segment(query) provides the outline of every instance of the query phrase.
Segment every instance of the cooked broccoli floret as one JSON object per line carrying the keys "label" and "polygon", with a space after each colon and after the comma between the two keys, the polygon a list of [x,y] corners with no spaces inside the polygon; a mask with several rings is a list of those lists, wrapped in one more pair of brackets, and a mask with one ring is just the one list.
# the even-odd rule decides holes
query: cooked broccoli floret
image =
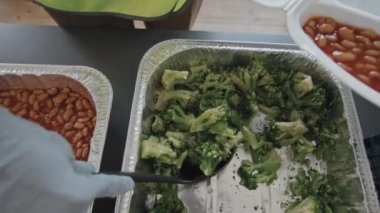
{"label": "cooked broccoli floret", "polygon": [[230,108],[229,112],[228,110],[227,118],[231,125],[236,126],[234,127],[240,128],[241,126],[248,125],[249,121],[250,118],[245,117],[241,117],[241,116],[237,110],[233,108]]}
{"label": "cooked broccoli floret", "polygon": [[269,87],[257,88],[256,91],[256,98],[258,103],[267,106],[273,106],[280,107],[282,110],[285,106],[285,102],[286,103],[284,91],[279,87],[271,86],[267,86]]}
{"label": "cooked broccoli floret", "polygon": [[227,120],[221,120],[223,121],[219,121],[211,126],[210,127],[208,130],[210,133],[218,135],[225,136],[231,138],[233,138],[235,136],[236,130],[228,126],[228,124]]}
{"label": "cooked broccoli floret", "polygon": [[188,142],[194,140],[188,132],[179,132],[167,131],[165,134],[168,140],[176,149],[180,149],[183,148]]}
{"label": "cooked broccoli floret", "polygon": [[176,105],[171,105],[163,112],[163,116],[165,120],[170,122],[177,128],[184,131],[188,131],[194,121],[194,116],[191,114],[186,114],[180,106]]}
{"label": "cooked broccoli floret", "polygon": [[242,92],[246,95],[250,95],[254,93],[256,86],[256,79],[257,75],[255,75],[248,69],[250,68],[242,68],[241,67],[234,69],[229,75],[234,85]]}
{"label": "cooked broccoli floret", "polygon": [[[184,160],[187,156],[187,151],[179,152],[177,153],[170,145],[169,141],[165,138],[159,138],[154,136],[150,136],[150,137],[144,140],[142,140],[141,149],[141,158],[144,159],[155,159],[156,164],[161,164],[172,165],[176,166],[176,170],[180,169]],[[163,174],[162,170],[160,174]]]}
{"label": "cooked broccoli floret", "polygon": [[305,95],[300,99],[301,101],[300,108],[304,108],[307,107],[315,109],[320,109],[325,105],[326,97],[326,90],[320,87],[315,87],[314,89]]}
{"label": "cooked broccoli floret", "polygon": [[271,107],[270,107],[264,105],[260,105],[259,103],[258,108],[259,110],[265,114],[270,118],[273,119],[277,119],[281,116],[282,112],[280,108],[275,106]]}
{"label": "cooked broccoli floret", "polygon": [[315,144],[311,142],[305,138],[304,137],[300,137],[295,143],[291,145],[291,150],[290,148],[292,155],[292,159],[297,162],[305,163],[307,162],[305,158],[306,158],[307,155],[312,153],[315,149],[316,148]]}
{"label": "cooked broccoli floret", "polygon": [[[288,61],[273,55],[268,55],[262,59],[262,66],[264,67],[263,72],[260,73],[260,76],[267,77],[269,78],[269,84],[274,85],[280,85],[284,82],[287,82],[291,80],[296,71]],[[260,62],[260,58],[258,61]]]}
{"label": "cooked broccoli floret", "polygon": [[224,96],[225,96],[223,92],[219,91],[208,91],[204,93],[201,96],[199,103],[199,110],[200,112],[204,112],[205,110],[219,106],[227,103]]}
{"label": "cooked broccoli floret", "polygon": [[238,144],[244,140],[243,134],[239,131],[236,134],[231,137],[228,137],[220,135],[215,136],[215,140],[223,146],[226,153],[230,154],[233,148],[237,146]]}
{"label": "cooked broccoli floret", "polygon": [[244,136],[245,141],[246,143],[252,150],[257,151],[260,149],[267,151],[271,149],[273,144],[272,143],[261,140],[258,140],[256,134],[251,131],[247,126],[243,126],[241,130]]}
{"label": "cooked broccoli floret", "polygon": [[302,121],[298,118],[299,119],[295,121],[285,122],[276,122],[269,125],[266,130],[269,138],[275,142],[276,146],[280,147],[285,146],[291,145],[289,150],[292,155],[292,159],[297,162],[306,163],[306,156],[311,153],[315,150],[315,144],[305,138],[304,135],[308,130]]}
{"label": "cooked broccoli floret", "polygon": [[196,132],[203,131],[209,128],[216,123],[221,120],[225,120],[227,115],[228,110],[228,106],[224,105],[222,105],[217,107],[206,110],[193,121],[190,128],[190,132]]}
{"label": "cooked broccoli floret", "polygon": [[150,136],[148,139],[142,140],[141,145],[141,158],[144,159],[149,159],[154,158],[157,162],[167,164],[176,164],[177,156],[176,152],[170,147],[170,144],[165,141],[161,140],[160,139],[160,138],[154,136]]}
{"label": "cooked broccoli floret", "polygon": [[154,120],[155,116],[154,114],[150,114],[150,115],[144,118],[142,122],[142,133],[147,135],[151,134],[151,130],[152,124]]}
{"label": "cooked broccoli floret", "polygon": [[301,120],[296,120],[298,121],[288,122],[276,122],[275,125],[281,133],[293,135],[300,135],[304,134],[307,130],[307,129]]}
{"label": "cooked broccoli floret", "polygon": [[232,107],[238,108],[239,102],[240,104],[241,99],[240,95],[239,95],[236,93],[231,93],[228,98],[228,103],[231,104]]}
{"label": "cooked broccoli floret", "polygon": [[178,101],[183,108],[192,108],[198,101],[198,93],[197,91],[193,92],[185,90],[162,90],[164,91],[160,91],[157,100],[155,104],[155,109],[159,111],[160,111],[164,110],[169,103],[169,102],[174,101]]}
{"label": "cooked broccoli floret", "polygon": [[264,65],[264,61],[263,61],[262,57],[256,57],[255,59],[251,61],[251,66],[254,73],[258,73],[257,74],[262,76],[267,70],[266,69]]}
{"label": "cooked broccoli floret", "polygon": [[290,207],[286,209],[285,213],[332,213],[333,211],[327,206],[323,200],[319,200],[321,199],[317,196],[309,196],[297,204]]}
{"label": "cooked broccoli floret", "polygon": [[304,96],[307,93],[313,90],[314,87],[313,82],[311,76],[307,75],[303,73],[296,73],[293,77],[293,81],[294,85],[293,88],[299,98],[300,97]]}
{"label": "cooked broccoli floret", "polygon": [[287,212],[293,213],[293,210],[298,209],[304,201],[300,202],[299,199],[304,200],[314,197],[316,198],[323,213],[340,212],[348,212],[346,213],[358,212],[353,210],[354,203],[363,199],[362,193],[359,193],[361,186],[359,178],[353,179],[348,179],[343,175],[341,179],[337,176],[322,174],[313,169],[309,169],[306,171],[301,169],[295,177],[295,180],[289,183],[288,187],[292,193],[292,197],[296,198],[295,202],[288,207]]}
{"label": "cooked broccoli floret", "polygon": [[249,118],[253,116],[258,110],[258,108],[256,104],[256,101],[253,96],[242,96],[237,108],[239,109],[240,116],[244,118],[244,117],[248,117]]}
{"label": "cooked broccoli floret", "polygon": [[272,183],[273,181],[277,179],[277,171],[281,166],[281,159],[277,153],[273,148],[272,150],[265,155],[260,162],[254,163],[250,161],[246,160],[243,161],[241,166],[238,171],[238,173],[241,178],[240,184],[246,187],[251,190],[256,189],[259,183],[264,183],[268,185]]}
{"label": "cooked broccoli floret", "polygon": [[187,81],[186,80],[188,86],[193,89],[197,89],[203,82],[205,78],[210,72],[207,66],[208,65],[198,65],[200,66],[196,66],[190,67],[190,73],[188,78]]}
{"label": "cooked broccoli floret", "polygon": [[181,71],[165,69],[161,79],[162,86],[167,90],[171,90],[175,88],[173,87],[180,82],[186,80],[189,74],[189,72],[187,71]]}
{"label": "cooked broccoli floret", "polygon": [[148,213],[187,213],[187,210],[183,203],[178,197],[178,190],[176,185],[172,184],[154,184],[160,186],[156,186],[150,187],[146,190],[144,191],[147,191],[152,194],[155,194],[155,199],[153,208],[149,209],[148,208]]}
{"label": "cooked broccoli floret", "polygon": [[279,85],[285,81],[289,79],[289,74],[286,72],[269,69],[263,69],[261,73],[259,73],[259,79],[257,84],[261,87],[264,86],[272,86]]}
{"label": "cooked broccoli floret", "polygon": [[211,73],[207,75],[206,78],[203,83],[199,86],[202,92],[211,91],[209,90],[216,91],[221,91],[226,92],[235,90],[232,82],[230,78],[227,74],[219,74]]}
{"label": "cooked broccoli floret", "polygon": [[156,133],[160,133],[165,131],[165,122],[159,115],[155,115],[153,120],[152,127],[151,125],[152,132]]}
{"label": "cooked broccoli floret", "polygon": [[218,143],[209,141],[200,141],[201,144],[197,145],[194,149],[189,152],[190,160],[197,165],[199,165],[200,170],[207,176],[209,176],[213,174],[218,164],[227,158],[229,154],[225,151],[222,145]]}
{"label": "cooked broccoli floret", "polygon": [[294,143],[308,130],[304,124],[301,120],[296,120],[298,121],[284,122],[276,122],[269,124],[266,130],[271,139],[279,146],[284,146],[289,145]]}
{"label": "cooked broccoli floret", "polygon": [[179,171],[182,166],[183,161],[179,161],[181,160],[177,161],[177,164],[170,164],[158,163],[156,160],[153,165],[153,166],[155,170],[154,171],[155,174],[158,174],[166,176],[177,176],[179,172]]}
{"label": "cooked broccoli floret", "polygon": [[310,196],[318,196],[322,200],[323,200],[330,206],[340,205],[342,203],[342,199],[341,194],[336,186],[338,186],[338,181],[334,176],[322,174],[317,171],[313,169],[308,169],[307,172],[301,168],[298,173],[295,177],[295,181],[289,183],[289,187],[291,192],[292,192],[292,196],[297,197],[304,199]]}

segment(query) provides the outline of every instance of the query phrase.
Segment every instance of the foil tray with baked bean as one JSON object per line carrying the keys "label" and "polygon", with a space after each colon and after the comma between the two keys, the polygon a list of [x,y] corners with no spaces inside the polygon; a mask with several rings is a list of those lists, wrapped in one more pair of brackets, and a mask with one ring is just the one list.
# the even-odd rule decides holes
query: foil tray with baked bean
{"label": "foil tray with baked bean", "polygon": [[93,68],[77,66],[24,65],[0,64],[0,106],[5,107],[12,113],[23,118],[37,123],[46,129],[57,132],[65,138],[71,146],[76,159],[91,162],[98,170],[100,165],[108,124],[113,94],[111,85],[108,79],[101,73]]}

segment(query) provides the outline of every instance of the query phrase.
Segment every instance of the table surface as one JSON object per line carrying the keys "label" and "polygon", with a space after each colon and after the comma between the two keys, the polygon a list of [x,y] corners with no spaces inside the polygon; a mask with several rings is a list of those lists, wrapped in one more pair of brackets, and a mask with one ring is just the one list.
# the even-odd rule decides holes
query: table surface
{"label": "table surface", "polygon": [[[112,85],[114,93],[113,103],[101,167],[102,170],[120,170],[122,162],[134,90],[135,83],[139,62],[146,51],[154,45],[164,40],[180,38],[186,39],[219,40],[254,42],[294,43],[288,35],[240,34],[182,31],[162,31],[128,30],[108,28],[87,29],[81,28],[61,28],[49,26],[0,25],[0,63],[37,64],[70,65],[80,65],[92,67],[104,73],[109,79]],[[380,125],[376,125],[380,117],[380,109],[358,96],[354,94],[355,101],[364,137],[367,137],[376,133],[380,133]],[[99,199],[95,202],[93,212],[114,212],[115,199]]]}

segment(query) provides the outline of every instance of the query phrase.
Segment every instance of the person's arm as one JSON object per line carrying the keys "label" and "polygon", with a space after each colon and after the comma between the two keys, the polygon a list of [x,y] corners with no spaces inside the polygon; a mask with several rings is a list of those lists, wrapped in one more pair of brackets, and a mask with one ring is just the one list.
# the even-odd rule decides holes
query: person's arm
{"label": "person's arm", "polygon": [[67,141],[55,132],[45,130],[37,124],[28,121],[10,114],[6,109],[0,107],[0,213],[22,213],[26,212],[31,213],[42,213],[46,212],[63,213],[80,213],[85,212],[94,199],[100,197],[114,197],[133,189],[134,183],[131,178],[118,176],[93,174],[95,169],[91,164],[84,162],[75,160],[71,149]]}

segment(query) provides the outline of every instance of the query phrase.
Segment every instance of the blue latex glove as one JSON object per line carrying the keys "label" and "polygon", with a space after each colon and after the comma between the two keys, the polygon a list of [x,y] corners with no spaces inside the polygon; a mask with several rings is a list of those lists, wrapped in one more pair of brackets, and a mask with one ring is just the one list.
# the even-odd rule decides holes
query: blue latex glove
{"label": "blue latex glove", "polygon": [[100,197],[114,197],[130,190],[134,187],[134,183],[131,178],[118,176],[106,175],[99,175],[91,174],[96,170],[91,164],[75,160],[71,149],[67,141],[55,132],[47,131],[38,125],[12,115],[5,109],[0,107],[0,213],[81,213],[86,211],[93,200]]}

